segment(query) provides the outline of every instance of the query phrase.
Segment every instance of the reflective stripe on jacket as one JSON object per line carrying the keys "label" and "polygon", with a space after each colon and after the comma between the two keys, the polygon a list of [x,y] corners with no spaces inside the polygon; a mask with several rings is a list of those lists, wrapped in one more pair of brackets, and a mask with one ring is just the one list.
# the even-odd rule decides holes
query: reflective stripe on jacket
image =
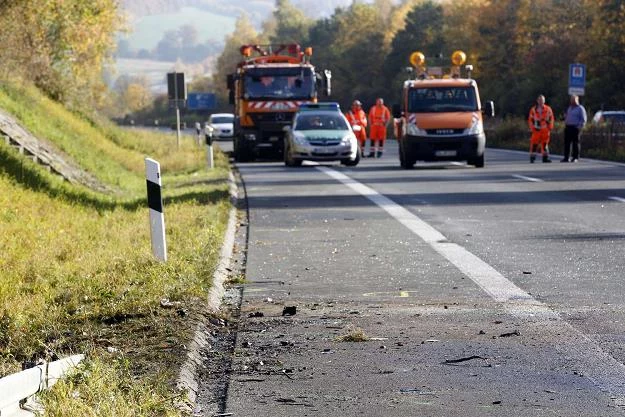
{"label": "reflective stripe on jacket", "polygon": [[391,117],[389,109],[383,105],[379,106],[375,105],[369,110],[369,117],[371,125],[381,125],[385,126],[387,124]]}
{"label": "reflective stripe on jacket", "polygon": [[553,112],[550,106],[544,104],[541,112],[536,105],[531,108],[528,119],[528,125],[532,131],[536,131],[544,129],[552,130],[554,127],[554,117]]}

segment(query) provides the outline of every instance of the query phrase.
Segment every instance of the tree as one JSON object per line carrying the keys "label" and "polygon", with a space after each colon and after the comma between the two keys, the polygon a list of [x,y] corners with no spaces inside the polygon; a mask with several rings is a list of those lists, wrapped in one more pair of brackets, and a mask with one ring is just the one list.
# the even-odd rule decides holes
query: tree
{"label": "tree", "polygon": [[235,23],[235,28],[231,35],[226,37],[224,49],[217,61],[216,70],[213,75],[213,80],[214,90],[220,103],[228,103],[228,92],[226,86],[226,79],[227,75],[232,73],[236,70],[236,66],[242,59],[240,52],[240,48],[242,45],[259,43],[260,39],[259,35],[251,23],[247,15],[244,14],[239,17]]}
{"label": "tree", "polygon": [[292,5],[289,0],[276,0],[276,8],[273,13],[273,18],[275,21],[274,33],[269,35],[270,42],[274,44],[296,43],[301,44],[307,43],[308,39],[308,31],[312,22],[301,10]]}
{"label": "tree", "polygon": [[[404,29],[397,32],[391,44],[391,49],[384,63],[384,73],[390,84],[394,99],[398,99],[399,92],[403,81],[407,78],[407,74],[402,70],[409,66],[409,57],[413,51],[419,50],[426,56],[426,60],[430,60],[442,53],[448,53],[443,35],[444,19],[443,7],[431,1],[427,1],[417,5],[407,14]],[[433,65],[441,65],[441,62],[434,62]]]}
{"label": "tree", "polygon": [[85,102],[100,104],[105,90],[102,77],[102,71],[105,65],[111,61],[114,48],[116,33],[123,28],[123,21],[118,10],[118,2],[114,0],[91,0],[87,2],[59,0],[23,0],[0,2],[0,37],[3,41],[3,47],[0,51],[0,60],[3,72],[19,76],[33,82],[54,99],[79,102],[84,106]]}

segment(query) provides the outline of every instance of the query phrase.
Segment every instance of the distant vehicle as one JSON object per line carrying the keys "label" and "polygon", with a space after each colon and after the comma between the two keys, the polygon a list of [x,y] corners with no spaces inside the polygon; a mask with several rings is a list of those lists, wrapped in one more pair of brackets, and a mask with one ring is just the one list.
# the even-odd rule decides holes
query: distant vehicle
{"label": "distant vehicle", "polygon": [[205,130],[205,134],[215,140],[221,139],[232,138],[234,134],[234,115],[230,113],[215,113],[217,114],[212,114],[207,122]]}
{"label": "distant vehicle", "polygon": [[402,92],[401,103],[393,106],[393,115],[396,120],[396,128],[399,146],[400,167],[411,170],[417,160],[428,161],[465,161],[478,168],[484,167],[484,156],[486,139],[483,124],[483,115],[490,117],[494,116],[494,105],[492,101],[486,101],[482,107],[476,81],[471,78],[472,65],[465,65],[466,77],[461,76],[461,66],[466,62],[466,54],[461,51],[455,51],[451,58],[452,65],[448,73],[441,67],[425,67],[425,56],[416,50],[409,59],[415,70],[416,78],[405,81]]}
{"label": "distant vehicle", "polygon": [[592,120],[592,124],[600,124],[604,123],[609,124],[625,124],[625,110],[620,110],[616,111],[598,111],[594,116]]}
{"label": "distant vehicle", "polygon": [[235,123],[235,132],[233,142],[233,155],[236,162],[250,162],[260,157],[283,158],[284,133],[283,128],[291,124],[299,105],[303,103],[317,102],[319,97],[331,95],[331,73],[328,69],[317,73],[311,62],[312,48],[308,47],[303,49],[297,44],[275,44],[273,45],[243,45],[240,49],[243,60],[237,64],[235,71],[227,77],[227,85],[229,92],[229,102],[234,105]]}
{"label": "distant vehicle", "polygon": [[315,161],[338,161],[347,166],[356,166],[359,162],[361,157],[357,139],[352,128],[341,111],[338,103],[316,103],[314,104],[301,104],[294,118],[293,125],[283,128],[286,133],[284,141],[284,161],[286,166],[300,166],[304,160]]}

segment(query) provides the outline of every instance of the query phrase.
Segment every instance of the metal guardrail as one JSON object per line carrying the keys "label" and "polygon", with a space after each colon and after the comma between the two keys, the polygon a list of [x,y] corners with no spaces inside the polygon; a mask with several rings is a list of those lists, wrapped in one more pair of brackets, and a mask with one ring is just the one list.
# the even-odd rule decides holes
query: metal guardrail
{"label": "metal guardrail", "polygon": [[33,414],[23,409],[22,406],[23,401],[44,390],[49,388],[65,375],[68,370],[74,367],[84,359],[84,355],[80,354],[65,358],[57,361],[45,363],[5,377],[0,380],[0,417],[32,416]]}

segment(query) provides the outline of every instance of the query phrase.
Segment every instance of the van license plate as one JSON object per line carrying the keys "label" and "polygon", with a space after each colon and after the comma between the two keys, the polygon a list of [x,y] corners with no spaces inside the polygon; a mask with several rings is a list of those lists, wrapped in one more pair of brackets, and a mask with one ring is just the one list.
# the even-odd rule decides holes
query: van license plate
{"label": "van license plate", "polygon": [[438,150],[440,151],[435,151],[435,156],[442,157],[446,157],[455,156],[457,155],[457,151],[455,150]]}

